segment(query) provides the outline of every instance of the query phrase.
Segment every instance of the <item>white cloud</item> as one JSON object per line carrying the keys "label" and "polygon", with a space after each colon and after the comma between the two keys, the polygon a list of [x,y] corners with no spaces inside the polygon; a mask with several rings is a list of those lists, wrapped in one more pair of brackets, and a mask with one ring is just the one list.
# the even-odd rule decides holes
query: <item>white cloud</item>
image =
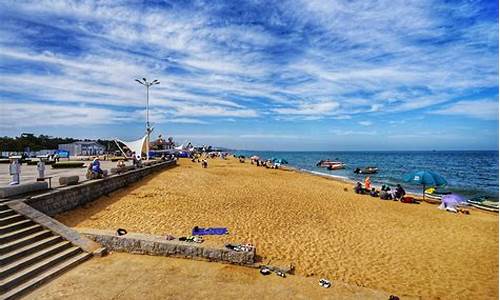
{"label": "white cloud", "polygon": [[334,113],[339,107],[339,103],[335,102],[307,103],[303,102],[296,107],[292,108],[276,108],[272,110],[278,114],[293,115],[326,115]]}
{"label": "white cloud", "polygon": [[333,129],[329,132],[337,136],[349,136],[354,135],[369,136],[373,136],[377,134],[377,132],[376,130],[366,131],[361,131],[347,130]]}
{"label": "white cloud", "polygon": [[0,128],[17,128],[55,126],[73,126],[76,124],[84,126],[116,123],[127,119],[126,114],[115,112],[111,110],[81,106],[65,106],[36,103],[16,103],[2,102],[2,108],[0,111]]}
{"label": "white cloud", "polygon": [[369,126],[373,125],[373,122],[369,121],[359,121],[358,124],[365,126]]}
{"label": "white cloud", "polygon": [[429,112],[433,114],[446,115],[452,115],[469,117],[487,120],[494,120],[498,119],[499,109],[499,105],[498,101],[492,100],[479,100],[475,101],[461,101],[452,104],[440,109],[431,111]]}

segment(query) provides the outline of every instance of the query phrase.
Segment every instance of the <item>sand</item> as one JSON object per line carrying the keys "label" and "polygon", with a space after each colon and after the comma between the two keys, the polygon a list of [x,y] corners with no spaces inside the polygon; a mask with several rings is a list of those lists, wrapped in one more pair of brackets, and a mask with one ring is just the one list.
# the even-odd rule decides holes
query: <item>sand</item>
{"label": "sand", "polygon": [[151,176],[108,197],[103,197],[85,207],[57,216],[58,220],[70,226],[104,229],[125,228],[129,231],[157,234],[189,235],[193,226],[224,226],[229,228],[230,235],[209,237],[212,242],[247,242],[255,244],[263,261],[278,264],[295,263],[298,275],[315,277],[325,277],[400,295],[419,296],[426,298],[474,298],[479,299],[498,298],[498,215],[473,210],[471,215],[455,214],[444,212],[429,204],[406,204],[353,194],[350,184],[294,171],[274,170],[239,163],[236,159],[224,160],[209,160],[209,169],[202,169],[200,165],[187,160],[180,160],[180,166]]}
{"label": "sand", "polygon": [[283,278],[275,275],[263,276],[255,269],[231,265],[189,260],[118,253],[114,253],[104,258],[95,258],[73,269],[46,285],[36,290],[23,299],[49,300],[64,299],[80,300],[95,299],[256,299],[372,299],[385,300],[389,297],[387,293],[337,282],[329,289],[320,287],[317,279],[298,276],[290,276]]}

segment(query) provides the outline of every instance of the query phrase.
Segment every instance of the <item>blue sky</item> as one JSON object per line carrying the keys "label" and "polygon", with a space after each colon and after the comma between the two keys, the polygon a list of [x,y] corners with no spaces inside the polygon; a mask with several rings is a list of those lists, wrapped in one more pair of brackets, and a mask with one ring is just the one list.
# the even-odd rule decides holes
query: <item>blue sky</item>
{"label": "blue sky", "polygon": [[0,135],[17,135],[23,132],[83,138],[109,138],[136,139],[144,133],[145,89],[133,80],[139,78],[157,79],[162,83],[151,90],[151,118],[157,135],[172,136],[179,142],[189,139],[194,142],[244,149],[279,150],[363,150],[498,149],[498,1],[315,1],[97,1],[40,1],[1,1],[0,6]]}

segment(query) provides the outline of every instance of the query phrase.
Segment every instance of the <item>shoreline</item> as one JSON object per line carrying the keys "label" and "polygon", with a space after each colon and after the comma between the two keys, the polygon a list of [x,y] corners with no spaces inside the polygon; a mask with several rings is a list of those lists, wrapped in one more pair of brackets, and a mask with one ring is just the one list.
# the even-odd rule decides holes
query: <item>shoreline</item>
{"label": "shoreline", "polygon": [[[339,182],[352,184],[354,186],[357,182],[357,181],[344,176],[328,174],[316,171],[313,171],[301,168],[297,168],[292,166],[284,166],[286,167],[282,167],[299,173],[303,173],[321,177],[335,181]],[[406,194],[418,199],[419,200],[424,201],[422,198],[422,194],[418,194],[411,192],[406,191]],[[381,185],[374,184],[371,186],[375,188],[380,191]],[[427,203],[433,204],[437,201],[431,201]]]}
{"label": "shoreline", "polygon": [[[498,187],[498,156],[489,151],[476,154],[472,154],[458,151],[453,154],[426,153],[405,152],[390,152],[386,151],[376,152],[354,151],[310,152],[268,152],[264,151],[246,152],[235,152],[246,156],[257,155],[263,159],[272,157],[285,159],[295,168],[324,173],[335,176],[346,177],[354,181],[363,180],[365,175],[354,174],[353,170],[358,167],[362,167],[371,165],[379,167],[379,173],[368,175],[372,177],[372,184],[394,186],[399,183],[409,192],[416,195],[422,194],[421,186],[404,182],[403,177],[410,172],[417,170],[432,170],[444,176],[449,183],[444,190],[459,194],[468,199],[479,196],[486,196],[489,200],[498,202],[499,198]],[[332,171],[316,167],[316,163],[320,160],[327,158],[341,161],[346,164],[346,168]],[[468,163],[462,163],[463,159]]]}
{"label": "shoreline", "polygon": [[[356,181],[344,176],[334,175],[324,173],[316,171],[307,170],[307,169],[298,168],[291,166],[285,166],[280,168],[294,172],[306,174],[319,177],[338,182],[342,183],[353,184],[352,189],[357,181]],[[413,192],[406,191],[406,195],[414,198],[418,201],[420,201],[430,205],[438,205],[442,202],[440,200],[428,198],[423,199],[422,193],[418,194]],[[477,212],[485,213],[486,214],[499,216],[499,212],[491,211],[474,206],[468,203],[463,208]],[[377,189],[375,190],[380,190],[381,186],[374,184],[371,186]],[[368,195],[364,194],[360,196],[370,196]],[[389,201],[388,199],[383,201]]]}

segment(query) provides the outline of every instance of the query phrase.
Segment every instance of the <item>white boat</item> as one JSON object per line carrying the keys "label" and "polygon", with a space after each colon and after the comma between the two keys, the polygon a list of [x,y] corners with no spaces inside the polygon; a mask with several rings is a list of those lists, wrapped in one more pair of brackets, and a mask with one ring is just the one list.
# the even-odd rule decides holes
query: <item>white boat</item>
{"label": "white boat", "polygon": [[467,201],[470,205],[479,209],[495,212],[499,212],[499,203],[496,201],[487,200],[489,199],[486,197],[477,197],[467,200]]}
{"label": "white boat", "polygon": [[321,160],[316,164],[316,166],[321,167],[327,168],[331,166],[338,165],[346,165],[339,161]]}

